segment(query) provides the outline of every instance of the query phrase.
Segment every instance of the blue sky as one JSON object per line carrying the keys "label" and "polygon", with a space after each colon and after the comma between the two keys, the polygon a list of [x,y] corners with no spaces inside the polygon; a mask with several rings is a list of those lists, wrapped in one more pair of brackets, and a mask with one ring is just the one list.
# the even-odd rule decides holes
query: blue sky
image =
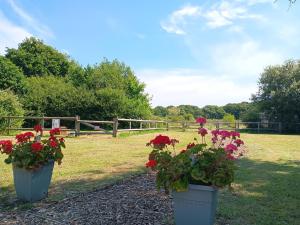
{"label": "blue sky", "polygon": [[50,0],[46,1],[28,0],[0,0],[0,54],[4,54],[5,47],[14,47],[26,37],[35,36],[42,39],[47,43],[68,54],[82,65],[93,64],[99,62],[105,57],[109,59],[117,58],[132,67],[140,80],[146,83],[146,90],[152,97],[152,105],[168,105],[191,104],[201,106],[208,104],[222,105],[231,102],[247,101],[257,89],[257,81],[260,74],[267,65],[278,64],[288,59],[300,59],[300,2],[289,8],[288,0],[261,0],[185,1],[181,0],[163,1],[156,0],[148,1],[133,0],[123,1],[119,0],[99,1]]}

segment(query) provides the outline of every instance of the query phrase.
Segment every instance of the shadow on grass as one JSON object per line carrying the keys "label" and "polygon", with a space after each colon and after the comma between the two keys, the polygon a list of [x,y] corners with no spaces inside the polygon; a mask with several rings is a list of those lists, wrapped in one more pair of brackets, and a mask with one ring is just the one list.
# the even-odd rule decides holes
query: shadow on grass
{"label": "shadow on grass", "polygon": [[300,169],[298,161],[277,162],[257,161],[246,159],[242,159],[239,163],[239,169],[236,174],[235,184],[233,186],[234,190],[232,193],[226,190],[222,190],[220,193],[218,213],[220,224],[241,225],[239,224],[248,225],[295,225],[300,224],[300,215],[299,211],[300,207]]}
{"label": "shadow on grass", "polygon": [[[49,188],[49,194],[47,198],[39,202],[31,204],[23,202],[17,199],[14,188],[12,184],[8,186],[1,187],[0,196],[0,211],[2,210],[9,211],[13,209],[25,210],[42,204],[47,204],[54,203],[63,199],[73,197],[79,195],[77,194],[93,191],[100,189],[105,188],[111,185],[122,182],[123,180],[146,172],[145,167],[137,167],[129,171],[119,172],[112,172],[104,174],[103,170],[95,170],[87,171],[87,178],[77,178],[75,177],[68,180],[65,179],[61,180],[52,180],[51,184]],[[94,178],[90,177],[91,173],[93,175],[101,175],[101,177]]]}

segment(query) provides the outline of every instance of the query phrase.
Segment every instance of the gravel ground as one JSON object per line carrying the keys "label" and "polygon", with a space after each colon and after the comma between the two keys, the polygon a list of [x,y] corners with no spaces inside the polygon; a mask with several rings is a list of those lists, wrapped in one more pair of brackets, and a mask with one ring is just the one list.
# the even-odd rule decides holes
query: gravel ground
{"label": "gravel ground", "polygon": [[173,224],[173,214],[171,201],[169,196],[156,190],[153,174],[145,174],[127,180],[100,190],[82,194],[72,198],[66,199],[54,204],[42,204],[32,209],[22,211],[0,212],[0,224],[7,224],[11,225],[22,224],[28,225],[53,224],[70,224],[74,225],[81,224],[95,224],[99,225],[103,224],[108,225],[112,224],[117,225],[117,224],[140,225],[153,224],[157,225],[162,224]]}

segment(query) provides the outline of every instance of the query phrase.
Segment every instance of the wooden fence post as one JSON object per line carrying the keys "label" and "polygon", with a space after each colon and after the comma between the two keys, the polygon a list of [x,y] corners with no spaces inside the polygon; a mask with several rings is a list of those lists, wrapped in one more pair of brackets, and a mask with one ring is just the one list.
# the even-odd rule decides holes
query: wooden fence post
{"label": "wooden fence post", "polygon": [[[43,131],[45,126],[45,121],[44,116],[43,114],[41,121],[41,124],[40,124],[42,128]],[[43,132],[41,132],[41,136],[43,136]]]}
{"label": "wooden fence post", "polygon": [[113,121],[114,122],[113,125],[113,137],[117,137],[118,127],[118,118],[114,118]]}
{"label": "wooden fence post", "polygon": [[76,115],[75,120],[75,136],[79,136],[80,134],[80,123],[79,119],[80,121],[80,116]]}
{"label": "wooden fence post", "polygon": [[132,123],[133,122],[129,121],[129,129],[132,129]]}
{"label": "wooden fence post", "polygon": [[169,122],[166,122],[166,130],[169,131]]}
{"label": "wooden fence post", "polygon": [[182,122],[182,131],[185,131],[185,122]]}
{"label": "wooden fence post", "polygon": [[258,130],[257,130],[259,134],[260,132],[260,122],[258,122]]}

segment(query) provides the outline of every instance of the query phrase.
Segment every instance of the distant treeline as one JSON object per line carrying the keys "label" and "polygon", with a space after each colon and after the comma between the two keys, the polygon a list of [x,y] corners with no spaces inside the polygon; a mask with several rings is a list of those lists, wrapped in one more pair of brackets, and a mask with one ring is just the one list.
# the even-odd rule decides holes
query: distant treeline
{"label": "distant treeline", "polygon": [[240,103],[230,103],[224,106],[208,105],[201,108],[197,106],[189,105],[169,106],[165,107],[161,106],[158,106],[153,109],[153,114],[158,117],[162,118],[166,118],[173,121],[179,121],[186,120],[191,121],[198,117],[202,116],[211,119],[222,119],[226,121],[231,122],[235,120],[252,121],[259,121],[259,112],[254,112],[255,108],[253,104],[248,102],[244,102]]}

